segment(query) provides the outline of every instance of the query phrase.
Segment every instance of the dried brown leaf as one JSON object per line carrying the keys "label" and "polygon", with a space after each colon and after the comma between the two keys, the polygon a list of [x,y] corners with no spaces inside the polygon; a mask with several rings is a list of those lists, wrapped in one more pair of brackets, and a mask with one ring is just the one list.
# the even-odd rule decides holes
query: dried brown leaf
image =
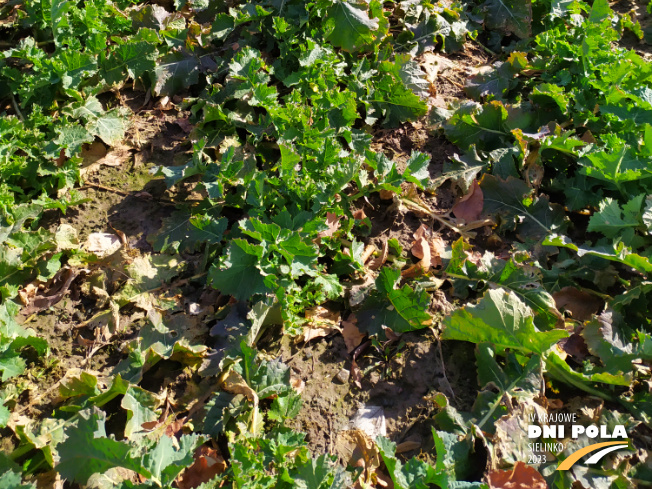
{"label": "dried brown leaf", "polygon": [[340,217],[336,214],[329,212],[327,212],[326,224],[329,228],[326,230],[318,232],[318,238],[327,237],[331,236],[339,229],[340,225],[339,223]]}
{"label": "dried brown leaf", "polygon": [[383,244],[380,255],[371,260],[368,265],[368,268],[372,270],[377,270],[386,262],[389,253],[389,249],[388,240],[384,238]]}
{"label": "dried brown leaf", "polygon": [[33,288],[29,288],[29,293],[25,293],[25,297],[20,296],[22,302],[24,298],[27,302],[25,309],[21,312],[25,315],[30,315],[46,309],[59,302],[66,294],[73,280],[77,277],[78,273],[69,268],[65,268],[60,270],[52,281],[52,285],[50,289],[43,294],[35,295],[35,288],[32,283],[27,285],[26,290],[31,284]]}
{"label": "dried brown leaf", "polygon": [[227,468],[226,461],[218,451],[210,447],[203,445],[196,450],[193,464],[180,474],[176,482],[179,489],[193,489],[204,483],[209,481],[219,474],[223,473]]}
{"label": "dried brown leaf", "polygon": [[120,239],[117,235],[110,233],[101,233],[91,233],[87,239],[83,246],[84,250],[94,254],[101,258],[112,254],[120,248],[122,244]]}
{"label": "dried brown leaf", "polygon": [[379,192],[380,199],[383,200],[392,200],[394,197],[395,193],[392,191],[381,189]]}
{"label": "dried brown leaf", "polygon": [[366,335],[359,330],[356,325],[357,320],[353,314],[351,314],[346,321],[342,321],[342,333],[348,353],[352,353],[362,342]]}
{"label": "dried brown leaf", "polygon": [[439,236],[433,236],[430,241],[431,255],[432,266],[439,267],[443,265],[442,257],[445,253],[446,249],[446,244],[443,239]]}
{"label": "dried brown leaf", "polygon": [[568,286],[552,294],[559,311],[566,310],[570,312],[573,318],[582,321],[588,320],[603,307],[603,300],[591,294],[570,286]]}
{"label": "dried brown leaf", "polygon": [[453,206],[452,211],[456,218],[462,219],[467,222],[475,221],[479,219],[482,212],[484,202],[483,193],[476,179],[474,181],[468,193],[459,201]]}
{"label": "dried brown leaf", "polygon": [[366,263],[376,250],[376,247],[372,244],[366,246],[362,254],[361,259],[362,263]]}
{"label": "dried brown leaf", "polygon": [[407,440],[397,445],[396,450],[396,454],[404,453],[407,452],[419,449],[421,447],[422,443],[417,441],[411,440]]}
{"label": "dried brown leaf", "polygon": [[258,405],[259,401],[257,394],[252,388],[248,386],[246,382],[242,377],[242,376],[233,370],[229,370],[225,377],[222,380],[221,385],[224,390],[233,394],[241,394],[248,398],[256,406]]}
{"label": "dried brown leaf", "polygon": [[518,461],[512,470],[496,470],[489,473],[487,477],[488,484],[491,489],[549,489],[545,480],[537,470],[520,461]]}

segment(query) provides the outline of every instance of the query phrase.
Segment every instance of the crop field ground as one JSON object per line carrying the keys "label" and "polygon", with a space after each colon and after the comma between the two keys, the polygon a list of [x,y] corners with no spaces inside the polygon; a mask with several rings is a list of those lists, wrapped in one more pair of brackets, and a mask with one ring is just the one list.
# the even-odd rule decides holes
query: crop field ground
{"label": "crop field ground", "polygon": [[[0,489],[388,488],[621,489],[652,486],[652,4],[627,0],[470,0],[466,1],[294,0],[0,0]],[[556,469],[580,449],[616,438],[624,445],[592,464],[581,458],[568,471]],[[547,439],[530,430],[539,425],[564,425],[565,431]]]}

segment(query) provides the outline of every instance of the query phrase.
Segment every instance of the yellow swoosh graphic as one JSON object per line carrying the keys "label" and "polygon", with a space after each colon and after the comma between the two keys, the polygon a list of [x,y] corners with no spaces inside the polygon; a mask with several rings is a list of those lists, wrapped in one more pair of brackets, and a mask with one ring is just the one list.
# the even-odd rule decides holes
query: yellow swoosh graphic
{"label": "yellow swoosh graphic", "polygon": [[575,452],[568,457],[560,464],[556,470],[568,470],[581,458],[585,455],[601,448],[614,445],[627,443],[627,440],[620,440],[622,441],[605,442],[593,444],[585,447]]}

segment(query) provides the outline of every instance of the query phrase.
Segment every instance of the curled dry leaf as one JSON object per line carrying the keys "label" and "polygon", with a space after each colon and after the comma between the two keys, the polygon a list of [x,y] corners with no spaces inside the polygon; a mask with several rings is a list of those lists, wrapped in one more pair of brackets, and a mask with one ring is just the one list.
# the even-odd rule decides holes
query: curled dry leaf
{"label": "curled dry leaf", "polygon": [[498,470],[490,472],[487,478],[488,484],[491,489],[549,489],[545,480],[537,470],[520,461],[518,461],[512,470]]}
{"label": "curled dry leaf", "polygon": [[437,267],[443,266],[442,257],[445,253],[446,249],[446,245],[443,239],[439,236],[435,236],[430,239],[431,255],[431,262],[432,266]]}
{"label": "curled dry leaf", "polygon": [[386,238],[383,242],[383,247],[382,247],[380,255],[371,260],[368,265],[368,268],[372,270],[378,270],[387,260],[389,249],[388,241]]}
{"label": "curled dry leaf", "polygon": [[328,229],[318,232],[317,239],[324,237],[330,237],[339,229],[340,225],[339,223],[340,217],[333,213],[329,212],[327,213],[326,224]]}
{"label": "curled dry leaf", "polygon": [[417,257],[421,256],[421,260],[416,264],[401,272],[402,277],[409,278],[415,277],[428,272],[432,265],[430,244],[428,242],[423,236],[414,243],[412,249],[412,253]]}
{"label": "curled dry leaf", "polygon": [[361,257],[361,262],[366,263],[376,250],[376,247],[372,244],[366,246]]}
{"label": "curled dry leaf", "polygon": [[226,470],[227,465],[221,454],[216,450],[210,447],[203,445],[196,450],[194,458],[194,463],[183,472],[178,478],[176,482],[179,489],[193,489],[204,483],[209,481]]}
{"label": "curled dry leaf", "polygon": [[359,210],[355,210],[352,214],[354,219],[359,220],[365,219],[367,217],[363,209],[357,209]]}
{"label": "curled dry leaf", "polygon": [[95,141],[94,143],[88,144],[83,145],[81,152],[81,156],[83,160],[82,166],[87,166],[92,164],[103,158],[107,155],[107,147],[103,143],[99,141]]}
{"label": "curled dry leaf", "polygon": [[421,442],[414,440],[407,440],[397,445],[396,450],[396,454],[408,452],[419,449],[422,445]]}
{"label": "curled dry leaf", "polygon": [[590,353],[586,343],[584,339],[580,334],[575,333],[567,337],[560,340],[559,345],[566,353],[570,355],[576,360],[582,362]]}
{"label": "curled dry leaf", "polygon": [[116,148],[111,151],[103,158],[97,161],[96,164],[109,166],[116,167],[121,165],[128,160],[131,156],[131,152],[126,148]]}
{"label": "curled dry leaf", "polygon": [[18,297],[21,303],[25,306],[27,306],[35,296],[37,291],[38,291],[38,287],[33,283],[29,283],[23,288],[18,291]]}
{"label": "curled dry leaf", "polygon": [[341,323],[342,327],[342,333],[348,353],[352,353],[362,342],[366,336],[366,334],[360,332],[356,325],[357,320],[355,315],[351,314],[347,319]]}
{"label": "curled dry leaf", "polygon": [[376,444],[368,434],[358,429],[352,429],[353,439],[355,443],[355,447],[351,456],[350,465],[364,467],[364,479],[367,484],[371,481],[371,477],[380,464],[380,455]]}
{"label": "curled dry leaf", "polygon": [[184,118],[180,118],[175,121],[178,126],[186,133],[190,133],[192,130],[194,126],[190,123],[188,117],[182,117]]}
{"label": "curled dry leaf", "polygon": [[91,233],[84,244],[83,249],[88,252],[93,253],[101,258],[112,254],[120,248],[122,244],[120,239],[117,235],[110,233]]}
{"label": "curled dry leaf", "polygon": [[395,192],[383,189],[379,191],[379,195],[381,200],[391,200],[394,198]]}
{"label": "curled dry leaf", "polygon": [[305,382],[299,377],[294,376],[292,372],[290,379],[290,384],[295,391],[299,394],[301,394],[305,388]]}
{"label": "curled dry leaf", "polygon": [[305,315],[308,322],[304,328],[302,336],[299,336],[299,341],[307,342],[313,339],[326,336],[334,332],[343,332],[339,325],[340,321],[340,313],[336,311],[331,311],[321,306],[316,306],[305,311]]}
{"label": "curled dry leaf", "polygon": [[19,295],[21,301],[25,300],[27,301],[25,309],[22,311],[24,315],[30,315],[46,309],[59,302],[66,294],[72,282],[77,277],[78,273],[67,267],[59,271],[52,282],[52,286],[46,293],[37,295],[36,292],[37,288],[32,284],[28,284],[24,290],[29,289],[24,295]]}
{"label": "curled dry leaf", "polygon": [[483,209],[484,201],[483,193],[476,179],[474,180],[469,192],[459,201],[453,206],[452,211],[456,218],[469,222],[475,221],[479,219]]}
{"label": "curled dry leaf", "polygon": [[570,286],[568,286],[552,294],[558,310],[566,310],[570,312],[573,318],[582,321],[587,321],[603,307],[603,300],[591,294]]}
{"label": "curled dry leaf", "polygon": [[259,402],[257,394],[252,388],[248,386],[246,382],[242,377],[242,376],[233,370],[229,370],[222,380],[221,382],[221,386],[224,390],[233,394],[241,394],[243,395],[257,406]]}

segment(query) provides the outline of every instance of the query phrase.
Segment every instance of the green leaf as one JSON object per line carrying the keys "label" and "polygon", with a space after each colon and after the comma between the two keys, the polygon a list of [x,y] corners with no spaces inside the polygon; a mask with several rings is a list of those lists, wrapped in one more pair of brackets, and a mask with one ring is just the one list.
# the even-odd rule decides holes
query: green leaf
{"label": "green leaf", "polygon": [[147,42],[142,41],[140,42],[130,42],[126,44],[116,46],[105,59],[100,62],[101,68],[100,74],[109,85],[118,84],[125,80],[127,75],[134,80],[138,79],[145,73],[153,70],[156,66],[155,60],[157,55],[156,46]]}
{"label": "green leaf", "polygon": [[65,149],[65,154],[69,157],[76,156],[81,150],[82,145],[93,141],[93,135],[86,129],[78,125],[70,125],[66,126],[60,126],[55,129],[58,135],[54,142],[59,146]]}
{"label": "green leaf", "polygon": [[389,74],[384,76],[381,80],[373,85],[374,90],[369,101],[378,107],[385,120],[384,124],[389,127],[395,127],[403,122],[419,118],[427,113],[427,105],[400,80]]}
{"label": "green leaf", "polygon": [[582,166],[581,173],[588,176],[613,185],[618,188],[625,183],[634,181],[638,181],[652,177],[652,172],[645,159],[638,157],[631,147],[621,142],[608,150],[600,151],[588,154],[577,162]]}
{"label": "green leaf", "polygon": [[174,52],[160,58],[152,74],[153,80],[152,90],[155,95],[166,96],[171,96],[182,89],[187,88],[197,83],[201,65],[199,59],[193,56],[188,56],[180,52]]}
{"label": "green leaf", "polygon": [[373,292],[357,314],[360,329],[378,335],[382,330],[382,326],[386,326],[396,333],[400,333],[425,328],[431,320],[428,310],[430,303],[430,297],[425,290],[418,292],[407,285],[397,289],[397,285],[400,280],[400,271],[385,267],[381,271],[376,280],[377,290]]}
{"label": "green leaf", "polygon": [[455,295],[462,298],[468,297],[469,288],[478,289],[503,287],[514,293],[528,306],[536,313],[535,323],[543,328],[554,327],[561,318],[561,314],[557,311],[554,299],[546,290],[542,284],[542,274],[539,268],[527,264],[527,255],[515,254],[508,260],[497,259],[491,252],[485,252],[478,264],[472,262],[467,254],[468,245],[460,238],[452,245],[452,256],[445,270],[446,276],[452,278]]}
{"label": "green leaf", "polygon": [[242,239],[233,239],[229,247],[227,254],[221,261],[219,266],[213,266],[209,272],[209,280],[213,287],[225,294],[233,295],[238,300],[245,300],[256,294],[263,294],[270,291],[265,285],[264,278],[258,266],[263,254],[263,246],[253,245]]}
{"label": "green leaf", "polygon": [[594,23],[599,23],[610,16],[613,13],[609,5],[608,0],[595,0],[592,5],[588,21]]}
{"label": "green leaf", "polygon": [[166,436],[162,436],[153,450],[150,450],[143,458],[142,464],[144,469],[151,474],[151,479],[162,487],[168,487],[186,467],[190,466],[194,461],[193,455],[197,447],[205,441],[205,438],[196,434],[191,435],[182,435],[176,447],[171,437]]}
{"label": "green leaf", "polygon": [[[448,476],[441,471],[420,460],[412,458],[404,465],[395,457],[396,444],[381,436],[376,441],[378,449],[396,489],[428,489],[432,483],[440,487],[448,487]],[[438,462],[439,460],[439,451],[438,453]]]}
{"label": "green leaf", "polygon": [[141,469],[140,465],[129,456],[130,448],[128,444],[107,438],[104,426],[105,416],[103,412],[96,410],[85,410],[78,413],[78,422],[65,429],[66,440],[57,446],[59,461],[56,467],[59,473],[66,479],[80,483],[84,485],[93,474],[102,473],[113,467],[123,467],[147,476],[150,475]]}
{"label": "green leaf", "polygon": [[541,354],[562,338],[567,337],[568,333],[564,330],[540,331],[534,326],[531,309],[512,292],[501,289],[487,290],[477,305],[469,305],[455,311],[444,320],[444,330],[442,334],[442,339],[453,339],[478,343],[492,343],[501,351],[507,348],[518,350],[524,353],[534,353]]}
{"label": "green leaf", "polygon": [[431,159],[430,155],[418,152],[413,152],[407,162],[406,168],[404,171],[404,177],[406,181],[416,184],[419,188],[423,189],[427,187],[430,179],[428,169]]}
{"label": "green leaf", "polygon": [[[621,236],[627,232],[627,228],[637,228],[641,223],[641,207],[644,196],[645,195],[641,194],[631,200],[621,208],[614,199],[607,198],[602,201],[599,206],[599,211],[595,213],[591,216],[587,230],[600,232],[609,238],[613,238],[619,235]],[[631,236],[629,240],[623,239],[626,244],[631,240]]]}
{"label": "green leaf", "polygon": [[500,145],[504,145],[503,141],[509,134],[506,125],[508,114],[504,105],[498,101],[492,101],[487,104],[481,105],[472,103],[464,105],[442,126],[449,140],[464,150],[469,150],[474,144],[477,149],[491,150]]}
{"label": "green leaf", "polygon": [[119,113],[118,109],[105,113],[95,119],[88,122],[87,128],[90,133],[101,138],[108,146],[114,146],[122,140],[126,131],[130,125],[128,120]]}
{"label": "green leaf", "polygon": [[11,470],[7,470],[0,474],[0,486],[4,489],[36,489],[36,485],[32,483],[22,484],[21,475],[17,472]]}
{"label": "green leaf", "polygon": [[549,199],[545,196],[533,197],[534,191],[523,181],[510,176],[506,181],[485,173],[480,183],[484,198],[483,212],[498,217],[498,227],[509,230],[515,230],[522,240],[531,239],[538,240],[549,234],[561,232],[568,223],[562,206],[549,203]]}
{"label": "green leaf", "polygon": [[273,420],[281,421],[293,418],[297,416],[302,406],[302,400],[300,395],[292,393],[286,396],[279,396],[275,397],[268,413],[268,417]]}
{"label": "green leaf", "polygon": [[476,353],[478,372],[478,380],[481,390],[472,409],[478,419],[477,426],[487,432],[494,433],[494,423],[504,415],[508,414],[511,408],[523,398],[534,398],[539,394],[542,382],[542,361],[540,356],[534,355],[530,358],[526,365],[522,366],[513,354],[508,355],[503,369],[496,360],[493,345],[482,343],[477,346]]}
{"label": "green leaf", "polygon": [[500,30],[505,34],[513,34],[523,39],[531,36],[532,10],[532,5],[531,0],[487,0],[480,8],[485,12],[486,26],[490,29]]}
{"label": "green leaf", "polygon": [[335,46],[349,52],[354,52],[362,50],[368,45],[373,43],[376,37],[375,33],[379,28],[380,24],[377,18],[370,18],[368,12],[368,3],[360,0],[335,0],[334,4],[328,11],[325,20],[327,27],[331,33],[325,38]]}
{"label": "green leaf", "polygon": [[648,258],[632,252],[622,242],[611,248],[596,248],[580,247],[576,245],[565,236],[551,235],[543,241],[542,245],[563,247],[575,251],[579,257],[586,255],[599,257],[607,260],[614,261],[635,269],[643,273],[649,274],[652,270],[652,264]]}
{"label": "green leaf", "polygon": [[552,349],[545,358],[545,368],[548,375],[555,379],[607,400],[613,400],[613,396],[606,390],[595,387],[595,383],[601,383],[620,386],[630,386],[630,380],[623,375],[609,373],[603,371],[591,372],[586,374],[575,371],[570,366],[564,359],[565,355],[558,351]]}

